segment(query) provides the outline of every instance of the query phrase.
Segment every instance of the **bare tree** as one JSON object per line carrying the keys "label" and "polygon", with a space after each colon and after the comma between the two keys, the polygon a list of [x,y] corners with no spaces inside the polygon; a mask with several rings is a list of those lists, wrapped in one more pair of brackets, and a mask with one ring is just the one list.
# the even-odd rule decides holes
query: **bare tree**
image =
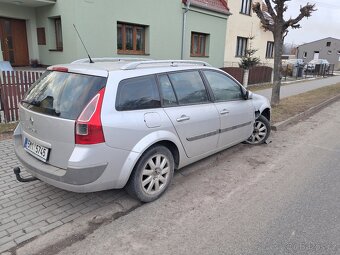
{"label": "bare tree", "polygon": [[287,20],[284,19],[284,14],[289,7],[285,3],[292,0],[264,0],[265,8],[261,8],[261,2],[254,3],[252,8],[259,18],[264,29],[272,32],[274,37],[274,82],[272,91],[271,104],[273,106],[278,105],[280,100],[281,72],[282,62],[281,58],[283,50],[284,39],[288,33],[288,29],[291,28],[295,29],[300,28],[300,24],[297,24],[305,17],[311,17],[312,12],[316,11],[315,4],[310,4],[308,3],[304,6],[300,6],[300,13],[295,19],[291,18]]}

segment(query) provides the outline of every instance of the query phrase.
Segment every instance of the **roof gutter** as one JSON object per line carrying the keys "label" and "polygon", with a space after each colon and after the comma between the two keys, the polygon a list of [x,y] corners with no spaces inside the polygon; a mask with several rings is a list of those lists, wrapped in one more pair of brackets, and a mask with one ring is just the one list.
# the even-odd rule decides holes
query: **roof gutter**
{"label": "roof gutter", "polygon": [[183,13],[182,31],[182,35],[181,50],[181,58],[183,61],[184,57],[184,49],[186,33],[185,32],[186,28],[187,12],[190,10],[191,0],[187,0],[185,4],[186,6],[186,7]]}

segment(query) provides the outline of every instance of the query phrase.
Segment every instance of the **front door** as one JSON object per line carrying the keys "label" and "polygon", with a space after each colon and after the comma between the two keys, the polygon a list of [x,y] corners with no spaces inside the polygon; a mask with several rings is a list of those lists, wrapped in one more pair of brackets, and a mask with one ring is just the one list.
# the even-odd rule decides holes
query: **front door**
{"label": "front door", "polygon": [[241,87],[234,81],[225,74],[221,72],[210,70],[204,70],[203,72],[206,79],[210,86],[213,93],[216,107],[220,117],[220,133],[218,145],[219,148],[224,148],[240,142],[246,140],[252,133],[255,115],[253,106],[250,100],[244,100]]}
{"label": "front door", "polygon": [[162,75],[159,76],[159,82],[163,99],[164,110],[172,122],[184,148],[186,153],[189,158],[199,156],[212,151],[216,150],[219,136],[219,115],[213,103],[209,99],[208,94],[202,79],[198,71],[184,71],[182,72],[178,72]]}
{"label": "front door", "polygon": [[0,18],[0,31],[1,49],[3,56],[4,61],[9,61],[12,66],[25,66],[29,65],[29,60],[27,40],[26,25],[25,20],[10,19],[4,18]]}

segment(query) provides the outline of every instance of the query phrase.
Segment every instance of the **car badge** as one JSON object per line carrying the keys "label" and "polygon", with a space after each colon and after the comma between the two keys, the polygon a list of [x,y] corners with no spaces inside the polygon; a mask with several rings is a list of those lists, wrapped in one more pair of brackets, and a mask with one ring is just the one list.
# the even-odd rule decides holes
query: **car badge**
{"label": "car badge", "polygon": [[34,120],[31,116],[29,120],[31,125],[33,126],[34,122]]}

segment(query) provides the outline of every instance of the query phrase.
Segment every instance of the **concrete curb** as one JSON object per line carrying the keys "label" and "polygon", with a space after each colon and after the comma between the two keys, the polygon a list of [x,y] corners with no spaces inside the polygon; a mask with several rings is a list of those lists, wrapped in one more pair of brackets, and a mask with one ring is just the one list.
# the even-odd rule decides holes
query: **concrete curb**
{"label": "concrete curb", "polygon": [[338,95],[336,96],[331,98],[317,105],[312,107],[305,111],[289,118],[281,122],[275,124],[271,126],[271,127],[273,131],[277,131],[281,130],[285,128],[290,124],[295,123],[303,119],[307,118],[323,109],[324,108],[329,105],[340,99],[340,95]]}

